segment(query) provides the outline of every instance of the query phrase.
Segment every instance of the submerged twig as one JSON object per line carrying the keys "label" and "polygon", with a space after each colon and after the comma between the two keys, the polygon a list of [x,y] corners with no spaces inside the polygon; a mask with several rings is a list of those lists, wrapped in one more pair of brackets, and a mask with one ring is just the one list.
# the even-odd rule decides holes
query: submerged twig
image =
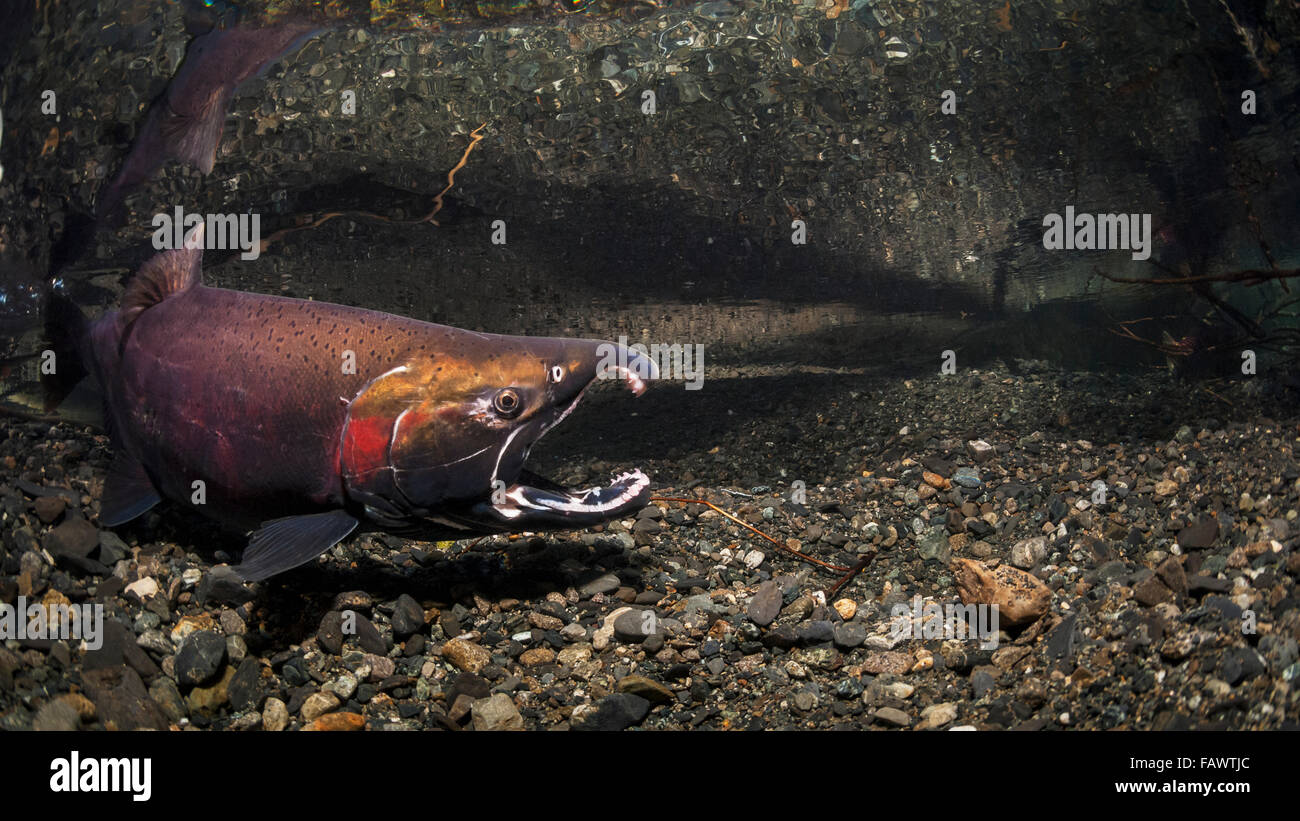
{"label": "submerged twig", "polygon": [[418,218],[406,220],[393,218],[371,212],[353,210],[329,212],[306,224],[280,229],[261,241],[259,253],[264,253],[272,243],[279,241],[289,234],[297,231],[313,229],[334,218],[344,216],[352,218],[369,219],[401,225],[414,225],[427,222],[436,226],[440,225],[434,217],[443,209],[443,197],[454,186],[455,174],[466,165],[470,154],[484,138],[482,131],[488,124],[484,123],[470,132],[470,141],[458,162],[447,172],[447,184],[434,198],[434,207],[430,212]]}
{"label": "submerged twig", "polygon": [[781,542],[709,501],[697,498],[659,497],[652,497],[649,501],[673,502],[689,504],[703,504],[728,519],[749,530],[782,550],[803,560],[826,569],[841,573],[848,572],[850,568],[829,563],[808,555]]}

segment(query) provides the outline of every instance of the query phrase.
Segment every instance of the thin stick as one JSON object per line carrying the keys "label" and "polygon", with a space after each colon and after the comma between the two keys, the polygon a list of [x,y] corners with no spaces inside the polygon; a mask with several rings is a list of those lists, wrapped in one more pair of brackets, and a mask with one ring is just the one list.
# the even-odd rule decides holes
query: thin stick
{"label": "thin stick", "polygon": [[272,243],[277,242],[289,234],[297,231],[313,229],[334,218],[344,216],[355,218],[369,219],[401,225],[414,225],[428,222],[436,226],[441,226],[433,217],[443,208],[443,197],[453,187],[456,172],[465,166],[471,153],[484,138],[481,132],[488,123],[484,123],[470,133],[471,140],[457,163],[447,174],[447,184],[434,198],[434,207],[430,212],[419,218],[407,220],[400,220],[365,211],[343,211],[329,212],[306,224],[282,229],[270,235],[260,243],[260,253],[265,252]]}
{"label": "thin stick", "polygon": [[810,563],[835,572],[842,573],[850,572],[850,568],[825,562],[801,552],[782,543],[755,527],[734,516],[713,503],[703,499],[694,498],[652,497],[649,501],[674,502],[689,504],[702,504],[734,522],[751,531],[780,549]]}

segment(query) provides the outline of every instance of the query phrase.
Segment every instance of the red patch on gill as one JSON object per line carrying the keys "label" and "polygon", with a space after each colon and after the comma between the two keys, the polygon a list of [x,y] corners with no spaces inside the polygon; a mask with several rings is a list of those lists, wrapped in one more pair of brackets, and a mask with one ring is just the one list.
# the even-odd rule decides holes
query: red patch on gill
{"label": "red patch on gill", "polygon": [[388,467],[389,443],[394,419],[382,416],[373,416],[364,418],[352,418],[348,420],[342,448],[344,470],[351,475],[363,475]]}

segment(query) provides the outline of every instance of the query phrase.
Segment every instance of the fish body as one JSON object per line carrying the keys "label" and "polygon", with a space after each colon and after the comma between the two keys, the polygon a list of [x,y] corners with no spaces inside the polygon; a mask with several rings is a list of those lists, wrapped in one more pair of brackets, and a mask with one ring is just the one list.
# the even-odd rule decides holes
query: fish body
{"label": "fish body", "polygon": [[254,531],[238,573],[254,581],[309,561],[361,526],[431,539],[585,527],[634,512],[648,501],[649,479],[638,470],[623,474],[607,486],[571,491],[539,479],[523,468],[532,443],[570,414],[587,388],[599,377],[618,377],[638,394],[656,371],[651,361],[609,342],[482,334],[354,307],[206,287],[200,280],[200,249],[184,248],[155,255],[132,280],[120,309],[105,315],[89,328],[82,346],[105,397],[105,411],[117,453],[105,485],[100,520],[106,527],[126,523],[167,497],[238,529]]}
{"label": "fish body", "polygon": [[127,192],[154,174],[161,165],[170,159],[186,162],[206,174],[212,171],[227,111],[236,89],[299,47],[323,28],[317,23],[298,21],[263,26],[243,25],[215,29],[192,39],[181,65],[164,92],[151,107],[121,170],[97,197],[96,211],[101,220],[118,217],[118,207]]}

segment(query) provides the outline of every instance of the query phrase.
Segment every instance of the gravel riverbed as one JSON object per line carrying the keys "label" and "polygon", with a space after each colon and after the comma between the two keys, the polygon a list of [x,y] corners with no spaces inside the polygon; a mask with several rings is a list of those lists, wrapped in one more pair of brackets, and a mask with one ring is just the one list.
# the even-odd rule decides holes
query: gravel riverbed
{"label": "gravel riverbed", "polygon": [[[0,418],[0,602],[103,605],[103,646],[91,651],[76,640],[9,639],[0,646],[0,727],[7,729],[439,730],[560,729],[1296,729],[1300,478],[1296,397],[1264,381],[1192,384],[1164,374],[1129,376],[1060,372],[1040,362],[1017,362],[953,375],[892,379],[841,372],[801,376],[798,390],[760,368],[724,369],[698,393],[656,385],[629,418],[625,399],[597,394],[538,450],[548,476],[572,484],[639,464],[654,477],[657,496],[707,499],[789,547],[842,567],[874,554],[865,570],[828,597],[841,574],[811,565],[699,503],[654,502],[636,517],[596,530],[438,545],[371,533],[347,541],[311,565],[251,587],[237,584],[228,570],[243,542],[177,506],[165,504],[131,527],[98,529],[99,496],[112,451],[105,436],[73,425]],[[943,634],[930,606],[999,603],[1000,632],[988,642]]]}

